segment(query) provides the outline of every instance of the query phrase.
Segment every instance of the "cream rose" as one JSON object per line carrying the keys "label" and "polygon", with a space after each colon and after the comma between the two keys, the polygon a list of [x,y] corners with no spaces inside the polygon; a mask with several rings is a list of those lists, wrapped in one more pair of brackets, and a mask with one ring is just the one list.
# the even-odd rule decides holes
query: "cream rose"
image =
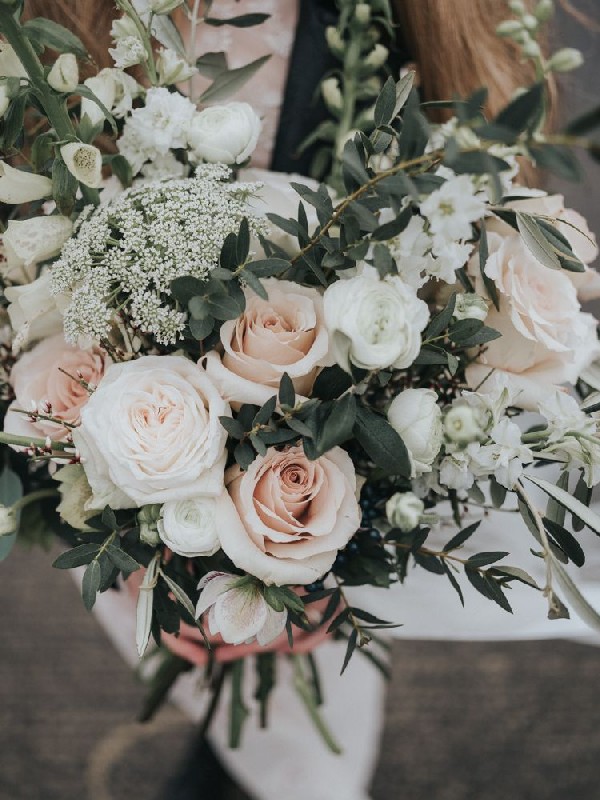
{"label": "cream rose", "polygon": [[112,365],[82,411],[81,424],[73,433],[74,442],[80,453],[86,474],[93,491],[93,507],[128,508],[204,495],[217,495],[222,493],[226,435],[218,417],[231,415],[230,409],[204,371],[187,359],[177,356],[146,356],[134,361]]}
{"label": "cream rose", "polygon": [[10,380],[15,392],[15,399],[9,408],[5,420],[5,431],[13,434],[34,437],[49,436],[55,439],[66,439],[70,429],[55,422],[40,420],[33,422],[19,410],[30,411],[34,408],[58,418],[72,425],[79,422],[81,410],[91,395],[78,379],[80,377],[93,388],[101,381],[110,360],[104,351],[96,347],[89,350],[83,350],[66,344],[63,334],[58,334],[35,345],[32,350],[22,355],[12,369]]}
{"label": "cream rose", "polygon": [[390,424],[402,438],[410,454],[413,474],[416,477],[432,470],[432,465],[441,447],[443,435],[442,416],[441,410],[437,403],[438,398],[436,392],[428,389],[418,388],[404,390],[393,400],[388,410],[388,417]]}
{"label": "cream rose", "polygon": [[205,108],[194,115],[189,125],[187,138],[192,151],[192,157],[196,160],[212,163],[221,162],[227,164],[240,164],[247,160],[256,147],[262,126],[260,119],[250,104],[239,102],[232,102],[227,104]]}
{"label": "cream rose", "polygon": [[315,581],[330,569],[340,548],[344,547],[360,525],[361,512],[356,497],[356,477],[351,458],[340,448],[334,448],[316,461],[309,461],[301,447],[290,447],[282,451],[270,448],[264,457],[257,457],[245,473],[235,466],[226,472],[226,482],[232,502],[219,530],[221,547],[235,565],[268,584],[306,584]]}
{"label": "cream rose", "polygon": [[489,237],[490,255],[484,271],[496,284],[500,297],[500,310],[490,309],[485,323],[500,332],[502,336],[488,344],[478,363],[467,369],[468,386],[474,387],[480,384],[492,370],[504,373],[511,388],[517,391],[516,404],[524,408],[536,408],[539,400],[558,385],[576,381],[580,374],[600,353],[596,333],[596,321],[592,315],[582,312],[570,274],[563,271],[549,269],[536,260],[517,233],[503,236],[490,232]]}
{"label": "cream rose", "polygon": [[348,279],[341,279],[327,288],[324,298],[324,311],[326,324],[330,334],[332,351],[336,361],[348,373],[352,364],[359,368],[370,369],[393,367],[400,369],[410,366],[417,356],[421,347],[421,332],[425,327],[429,317],[427,305],[417,297],[415,291],[395,275],[381,279],[374,268],[365,266],[360,274]]}
{"label": "cream rose", "polygon": [[245,312],[238,319],[225,322],[219,331],[224,351],[222,358],[213,350],[206,359],[206,371],[225,399],[235,404],[250,403],[262,405],[277,392],[283,373],[288,373],[298,394],[305,396],[310,392],[320,366],[327,364],[328,337],[323,318],[323,301],[316,289],[304,287],[292,282],[270,279],[263,282],[269,298],[265,301],[250,290],[246,290],[247,303]]}
{"label": "cream rose", "polygon": [[163,505],[157,525],[158,534],[163,542],[174,552],[185,557],[208,556],[213,555],[219,548],[218,528],[219,524],[219,505],[216,497],[198,496],[177,500],[168,501]]}

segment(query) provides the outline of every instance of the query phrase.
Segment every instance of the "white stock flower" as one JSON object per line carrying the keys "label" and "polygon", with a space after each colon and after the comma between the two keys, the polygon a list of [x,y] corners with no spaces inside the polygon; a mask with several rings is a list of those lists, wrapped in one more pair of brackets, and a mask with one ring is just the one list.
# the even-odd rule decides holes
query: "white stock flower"
{"label": "white stock flower", "polygon": [[421,388],[403,390],[392,402],[388,410],[388,419],[390,424],[403,440],[410,454],[414,478],[423,473],[431,471],[433,463],[441,447],[443,435],[441,410],[437,404],[438,396],[433,390]]}
{"label": "white stock flower", "polygon": [[92,188],[97,188],[101,185],[102,179],[102,155],[99,149],[92,145],[85,144],[78,142],[72,142],[61,146],[60,151],[63,159],[69,171],[77,180],[86,186]]}
{"label": "white stock flower", "polygon": [[184,178],[188,176],[189,166],[177,160],[176,156],[169,150],[167,153],[158,155],[151,161],[144,164],[141,169],[141,177],[138,177],[136,184],[144,182],[155,182],[169,179],[171,180]]}
{"label": "white stock flower", "polygon": [[482,477],[493,474],[498,483],[508,489],[512,489],[523,471],[523,465],[533,462],[533,452],[521,442],[521,432],[517,424],[504,416],[494,427],[490,433],[491,443],[480,447],[472,453],[472,464],[475,468],[476,474]]}
{"label": "white stock flower", "polygon": [[428,219],[431,231],[434,235],[447,240],[454,241],[467,240],[472,238],[472,223],[481,219],[485,210],[485,205],[482,199],[475,194],[475,188],[470,176],[462,175],[448,180],[438,189],[433,192],[420,204],[420,212]]}
{"label": "white stock flower", "polygon": [[24,265],[28,265],[45,261],[59,254],[63,245],[71,235],[73,228],[73,224],[69,218],[57,215],[51,216],[39,216],[24,220],[10,220],[4,235],[4,241]]}
{"label": "white stock flower", "polygon": [[141,63],[146,57],[146,50],[144,44],[140,38],[137,36],[127,36],[120,39],[115,43],[115,47],[108,50],[117,68],[122,69],[126,69]]}
{"label": "white stock flower", "polygon": [[218,495],[223,491],[223,473],[226,456],[225,446],[227,435],[219,420],[219,416],[230,416],[230,410],[202,369],[181,356],[144,356],[137,360],[111,365],[81,413],[81,425],[73,431],[73,438],[94,494],[93,507],[100,509],[109,504],[113,508],[127,508],[188,498],[199,494]]}
{"label": "white stock flower", "polygon": [[0,202],[14,205],[36,201],[52,194],[52,181],[46,177],[12,167],[4,161],[0,160]]}
{"label": "white stock flower", "polygon": [[195,113],[189,127],[188,140],[192,151],[191,155],[194,160],[212,163],[240,164],[248,159],[256,147],[262,126],[259,116],[248,103],[232,102],[227,104],[209,107]]}
{"label": "white stock flower", "polygon": [[161,515],[157,524],[157,530],[162,541],[174,552],[184,557],[211,556],[219,549],[218,529],[219,525],[217,497],[196,496],[178,500],[168,501],[163,505]]}
{"label": "white stock flower", "polygon": [[[398,235],[388,242],[389,248],[401,278],[414,289],[418,289],[426,283],[428,273],[433,267],[433,257],[430,252],[433,242],[432,238],[425,230],[425,220],[416,214],[411,219],[405,229]],[[388,221],[386,217],[382,216],[381,223]]]}
{"label": "white stock flower", "polygon": [[49,85],[58,92],[63,93],[73,92],[76,88],[79,82],[79,71],[76,56],[72,53],[62,53],[56,60],[48,74],[47,80]]}
{"label": "white stock flower", "polygon": [[193,75],[197,73],[197,69],[180,56],[173,50],[169,48],[162,48],[156,62],[158,71],[159,81],[160,85],[169,85],[184,81],[188,79]]}
{"label": "white stock flower", "polygon": [[381,279],[374,268],[365,266],[360,274],[352,278],[339,280],[327,288],[324,297],[324,312],[334,358],[345,371],[350,372],[351,365],[368,370],[380,368],[394,367],[400,369],[410,366],[417,356],[421,346],[421,333],[428,321],[428,309],[426,304],[418,298],[414,290],[396,276],[387,276]]}
{"label": "white stock flower", "polygon": [[488,305],[484,299],[475,293],[459,293],[456,298],[456,305],[453,313],[453,317],[458,320],[471,319],[475,319],[484,322],[488,314]]}
{"label": "white stock flower", "polygon": [[211,572],[204,576],[199,583],[201,592],[196,611],[196,618],[200,617],[208,610],[208,622],[209,630],[212,635],[220,634],[225,642],[236,645],[256,640],[261,646],[267,645],[284,631],[287,619],[287,610],[275,611],[266,601],[255,583],[247,582],[235,575],[217,572]]}
{"label": "white stock flower", "polygon": [[406,532],[410,531],[416,528],[419,524],[424,511],[424,505],[423,501],[410,491],[405,493],[397,493],[391,496],[386,503],[385,507],[387,519],[392,526]]}

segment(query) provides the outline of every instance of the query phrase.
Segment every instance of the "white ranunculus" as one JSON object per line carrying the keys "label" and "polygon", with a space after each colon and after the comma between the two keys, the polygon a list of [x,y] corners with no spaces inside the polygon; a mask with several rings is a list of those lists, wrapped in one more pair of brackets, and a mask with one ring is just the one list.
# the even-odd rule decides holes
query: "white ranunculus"
{"label": "white ranunculus", "polygon": [[424,502],[412,492],[406,492],[404,493],[396,493],[389,498],[385,505],[387,519],[392,526],[406,532],[414,530],[419,524],[424,511]]}
{"label": "white ranunculus", "polygon": [[401,437],[409,452],[413,469],[413,477],[417,477],[423,473],[430,472],[434,461],[441,447],[443,435],[442,418],[441,410],[437,404],[438,396],[433,390],[419,388],[403,390],[392,402],[388,410],[388,419],[391,425]]}
{"label": "white ranunculus", "polygon": [[185,59],[179,56],[177,52],[169,48],[163,48],[160,52],[156,62],[160,85],[169,85],[184,81],[188,79],[197,72],[197,69],[189,64]]}
{"label": "white ranunculus", "polygon": [[44,261],[58,255],[63,245],[72,233],[73,225],[70,219],[63,216],[54,215],[34,217],[26,220],[13,220],[9,221],[4,237],[4,241],[22,262],[27,265]]}
{"label": "white ranunculus", "polygon": [[223,489],[223,473],[226,456],[225,446],[227,435],[219,420],[219,416],[230,416],[230,410],[202,369],[181,356],[145,356],[133,361],[111,365],[81,413],[81,424],[73,433],[74,442],[82,457],[82,462],[94,494],[93,507],[101,510],[107,503],[113,508],[127,508],[184,499],[201,495],[220,495]]}
{"label": "white ranunculus", "polygon": [[64,93],[73,92],[76,88],[79,82],[79,71],[76,56],[72,53],[62,53],[57,59],[48,74],[47,80],[49,85],[58,92]]}
{"label": "white ranunculus", "polygon": [[217,552],[220,546],[218,536],[219,518],[217,497],[196,496],[180,500],[169,501],[164,504],[157,525],[158,532],[161,539],[173,552],[185,557],[210,556]]}
{"label": "white ranunculus", "polygon": [[62,315],[57,304],[57,298],[51,292],[51,280],[49,271],[45,273],[31,283],[20,286],[6,287],[4,291],[6,297],[10,304],[7,309],[11,324],[16,334],[13,345],[16,350],[28,343],[55,335],[62,330]]}
{"label": "white ranunculus", "polygon": [[71,142],[61,147],[60,152],[70,173],[81,183],[91,188],[97,188],[101,185],[102,179],[102,156],[100,151],[96,146],[75,142]]}
{"label": "white ranunculus", "polygon": [[391,367],[401,369],[410,366],[417,356],[421,347],[421,333],[428,321],[428,309],[426,304],[418,298],[415,291],[396,276],[388,276],[381,279],[374,268],[365,266],[360,274],[352,278],[339,280],[327,289],[324,296],[324,312],[334,358],[343,369],[349,372],[352,365],[368,370]]}
{"label": "white ranunculus", "polygon": [[219,634],[226,643],[237,645],[255,640],[262,646],[267,645],[284,631],[287,619],[287,610],[275,611],[266,601],[255,583],[239,584],[239,576],[217,572],[210,572],[201,579],[198,587],[201,591],[196,610],[196,617],[200,618],[208,609],[208,621],[209,631],[213,636]]}
{"label": "white ranunculus", "polygon": [[227,104],[205,108],[194,115],[189,128],[188,141],[192,151],[192,159],[213,163],[240,164],[247,160],[255,149],[261,130],[260,118],[249,104],[240,102],[232,102]]}
{"label": "white ranunculus", "polygon": [[46,177],[12,167],[4,161],[0,161],[0,202],[14,205],[36,201],[51,195],[52,191],[52,181]]}

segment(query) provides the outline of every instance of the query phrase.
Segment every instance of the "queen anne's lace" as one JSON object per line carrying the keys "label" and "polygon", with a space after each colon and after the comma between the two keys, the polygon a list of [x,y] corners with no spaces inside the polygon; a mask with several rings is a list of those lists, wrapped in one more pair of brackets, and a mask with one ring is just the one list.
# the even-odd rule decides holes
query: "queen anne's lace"
{"label": "queen anne's lace", "polygon": [[160,344],[174,344],[181,336],[187,318],[171,295],[171,282],[179,276],[191,276],[202,279],[217,265],[224,240],[229,233],[237,231],[243,217],[248,217],[251,234],[266,233],[264,221],[252,215],[246,203],[247,198],[259,188],[259,184],[228,184],[229,170],[221,164],[201,167],[194,178],[150,183],[128,190],[111,203],[96,210],[88,209],[80,218],[74,237],[68,241],[52,270],[52,289],[54,293],[71,295],[65,312],[64,327],[66,341],[77,344],[82,337],[100,339],[106,337],[118,311],[132,327],[153,336]]}

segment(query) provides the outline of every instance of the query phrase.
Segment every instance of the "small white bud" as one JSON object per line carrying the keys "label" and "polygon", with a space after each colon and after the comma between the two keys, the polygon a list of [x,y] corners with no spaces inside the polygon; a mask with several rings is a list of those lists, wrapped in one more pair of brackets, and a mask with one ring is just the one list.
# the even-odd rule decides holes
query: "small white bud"
{"label": "small white bud", "polygon": [[144,543],[154,547],[160,543],[160,537],[158,531],[157,525],[161,512],[161,504],[153,504],[151,505],[143,506],[138,513],[137,518],[140,530],[140,540]]}
{"label": "small white bud", "polygon": [[584,62],[583,54],[575,48],[563,48],[555,53],[550,60],[548,66],[552,71],[559,72],[568,72],[581,67]]}
{"label": "small white bud", "polygon": [[326,39],[329,47],[335,54],[339,54],[343,52],[345,47],[345,44],[338,30],[335,26],[328,26],[326,29]]}
{"label": "small white bud", "polygon": [[523,0],[509,0],[508,4],[511,11],[516,14],[522,15],[526,13],[526,9]]}
{"label": "small white bud", "polygon": [[539,23],[538,19],[532,14],[525,14],[522,18],[522,22],[526,29],[530,31],[534,31],[538,29]]}
{"label": "small white bud", "polygon": [[156,64],[158,70],[159,82],[162,85],[170,85],[187,80],[189,78],[197,72],[196,68],[189,65],[187,61],[179,56],[174,50],[165,48],[160,51]]}
{"label": "small white bud", "polygon": [[538,43],[534,40],[530,39],[523,44],[523,54],[530,58],[537,58],[541,56],[541,49]]}
{"label": "small white bud", "polygon": [[405,493],[396,493],[389,498],[386,504],[386,515],[389,522],[393,527],[398,528],[403,532],[407,532],[415,529],[419,524],[424,511],[424,505],[423,501],[410,491]]}
{"label": "small white bud", "polygon": [[514,34],[522,32],[523,26],[521,22],[517,20],[506,20],[498,25],[496,29],[496,33],[500,36],[512,38]]}
{"label": "small white bud", "polygon": [[321,89],[324,100],[329,109],[338,111],[341,110],[343,103],[343,99],[338,79],[334,77],[330,77],[323,81],[321,85]]}
{"label": "small white bud", "polygon": [[476,411],[468,405],[461,404],[452,406],[445,414],[443,424],[444,434],[448,440],[460,446],[465,446],[472,442],[479,441],[484,435]]}
{"label": "small white bud", "polygon": [[77,142],[73,142],[62,146],[60,150],[63,159],[69,171],[76,179],[86,186],[93,188],[98,188],[102,180],[102,156],[100,150],[94,146]]}
{"label": "small white bud", "polygon": [[4,116],[10,104],[10,98],[6,84],[0,83],[0,118]]}
{"label": "small white bud", "polygon": [[64,93],[73,92],[76,88],[79,82],[79,71],[77,61],[75,55],[71,53],[63,53],[56,60],[49,73],[47,79],[49,85],[58,92]]}
{"label": "small white bud", "polygon": [[374,47],[372,51],[367,56],[364,63],[371,68],[376,69],[382,66],[387,60],[389,53],[388,48],[383,45],[378,43]]}
{"label": "small white bud", "polygon": [[486,301],[481,297],[474,293],[463,293],[457,295],[455,308],[453,314],[454,318],[458,320],[469,319],[475,319],[483,322],[486,318],[488,313],[488,307]]}
{"label": "small white bud", "polygon": [[541,22],[545,22],[549,20],[553,15],[555,9],[553,0],[540,0],[537,5],[534,12],[537,19]]}
{"label": "small white bud", "polygon": [[371,11],[369,3],[357,3],[355,10],[355,15],[358,22],[363,25],[367,25],[370,21],[371,17]]}
{"label": "small white bud", "polygon": [[12,508],[1,505],[0,508],[0,537],[12,534],[15,532],[17,525],[17,520],[16,515]]}
{"label": "small white bud", "polygon": [[160,15],[168,14],[183,3],[183,0],[150,0],[149,7],[155,14]]}

